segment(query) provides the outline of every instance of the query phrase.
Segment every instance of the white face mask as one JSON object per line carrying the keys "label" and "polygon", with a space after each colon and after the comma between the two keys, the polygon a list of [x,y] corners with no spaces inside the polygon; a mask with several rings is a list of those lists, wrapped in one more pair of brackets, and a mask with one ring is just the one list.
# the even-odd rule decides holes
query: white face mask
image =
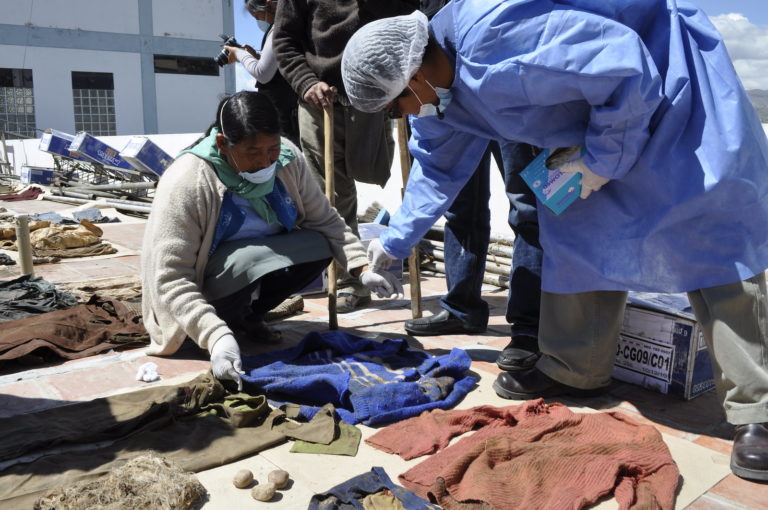
{"label": "white face mask", "polygon": [[268,181],[275,175],[276,169],[277,161],[274,161],[271,165],[263,169],[251,172],[240,172],[239,175],[246,180],[250,182],[255,184],[259,184],[264,183]]}
{"label": "white face mask", "polygon": [[408,87],[417,99],[421,105],[419,110],[418,117],[437,116],[441,120],[444,116],[443,112],[452,99],[452,94],[450,90],[444,88],[431,86],[433,85],[427,81],[426,83],[434,90],[438,97],[439,101],[439,105],[434,105],[431,103],[423,103],[415,92],[408,85]]}

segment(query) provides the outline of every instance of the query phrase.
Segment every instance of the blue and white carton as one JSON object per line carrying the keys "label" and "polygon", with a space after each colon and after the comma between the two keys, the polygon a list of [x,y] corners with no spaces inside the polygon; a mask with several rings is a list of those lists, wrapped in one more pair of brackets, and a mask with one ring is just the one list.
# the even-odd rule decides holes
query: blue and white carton
{"label": "blue and white carton", "polygon": [[[69,148],[69,150],[89,160],[100,164],[108,168],[127,171],[131,173],[136,173],[136,169],[127,161],[120,157],[119,152],[110,146],[94,137],[86,132],[79,132],[74,138]],[[120,172],[127,177],[130,177],[130,173]]]}
{"label": "blue and white carton", "polygon": [[688,400],[714,388],[712,362],[703,337],[703,333],[692,312],[686,295],[630,292],[619,339],[613,371],[614,378]]}
{"label": "blue and white carton", "polygon": [[55,178],[54,170],[48,168],[32,167],[24,165],[21,169],[20,177],[20,181],[25,184],[33,184],[50,185],[54,184]]}
{"label": "blue and white carton", "polygon": [[52,154],[68,158],[82,161],[87,160],[76,153],[72,152],[69,148],[74,139],[74,135],[62,132],[56,130],[48,129],[43,134],[40,140],[39,147],[40,150]]}
{"label": "blue and white carton", "polygon": [[145,136],[134,136],[129,141],[125,147],[118,155],[125,160],[135,167],[135,168],[154,175],[161,176],[167,167],[172,163],[174,159]]}
{"label": "blue and white carton", "polygon": [[565,173],[558,170],[551,170],[546,167],[546,160],[550,154],[550,149],[545,149],[519,174],[536,195],[537,199],[554,213],[559,215],[580,196],[581,186],[581,173]]}

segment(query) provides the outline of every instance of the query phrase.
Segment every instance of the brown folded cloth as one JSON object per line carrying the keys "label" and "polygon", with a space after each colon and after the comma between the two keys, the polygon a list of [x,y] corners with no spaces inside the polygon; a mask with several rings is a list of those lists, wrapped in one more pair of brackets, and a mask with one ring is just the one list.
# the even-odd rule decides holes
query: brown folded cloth
{"label": "brown folded cloth", "polygon": [[3,323],[0,335],[0,360],[16,359],[29,354],[38,349],[47,349],[66,359],[78,359],[111,349],[149,343],[148,335],[137,312],[120,301],[106,300],[95,295],[86,304],[78,305],[68,309],[50,312]]}

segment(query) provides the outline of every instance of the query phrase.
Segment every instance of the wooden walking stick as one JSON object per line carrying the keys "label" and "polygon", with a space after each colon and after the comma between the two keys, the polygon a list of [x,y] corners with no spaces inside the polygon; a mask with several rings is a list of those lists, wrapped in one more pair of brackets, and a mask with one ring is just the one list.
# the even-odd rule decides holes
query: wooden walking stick
{"label": "wooden walking stick", "polygon": [[[334,151],[334,118],[333,101],[323,107],[324,113],[324,161],[325,183],[325,193],[332,207],[335,207]],[[337,280],[337,273],[335,260],[331,260],[328,270],[328,310],[329,316],[328,325],[330,330],[334,330],[338,329],[338,324],[336,306]],[[335,87],[331,90],[335,93]]]}
{"label": "wooden walking stick", "polygon": [[[410,290],[411,307],[413,319],[422,317],[419,257],[419,249],[418,245],[412,249],[408,259]],[[397,119],[398,137],[398,143],[400,154],[400,162],[403,185],[400,196],[404,195],[410,171],[411,161],[407,145],[409,136],[408,137],[406,119],[404,116]]]}

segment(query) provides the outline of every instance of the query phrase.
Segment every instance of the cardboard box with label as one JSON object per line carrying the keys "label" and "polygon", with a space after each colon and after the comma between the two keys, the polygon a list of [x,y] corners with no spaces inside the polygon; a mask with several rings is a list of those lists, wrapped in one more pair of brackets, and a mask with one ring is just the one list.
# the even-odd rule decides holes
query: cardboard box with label
{"label": "cardboard box with label", "polygon": [[50,185],[54,184],[55,176],[53,169],[26,166],[22,166],[20,177],[20,181],[25,184],[33,184]]}
{"label": "cardboard box with label", "polygon": [[619,340],[613,372],[614,378],[688,400],[714,388],[711,360],[700,327],[696,321],[685,294],[632,293],[629,296]]}
{"label": "cardboard box with label", "polygon": [[43,134],[40,140],[39,149],[42,151],[76,160],[86,161],[88,160],[69,150],[69,147],[74,139],[74,136],[60,131],[48,129]]}
{"label": "cardboard box with label", "polygon": [[173,158],[155,144],[149,138],[142,136],[134,136],[129,141],[119,155],[136,168],[150,174],[161,176],[167,167],[173,162]]}
{"label": "cardboard box with label", "polygon": [[72,141],[68,149],[79,156],[100,164],[108,168],[117,170],[119,174],[129,180],[132,174],[138,174],[137,170],[127,161],[120,157],[119,152],[115,149],[89,134],[85,132],[79,132]]}

